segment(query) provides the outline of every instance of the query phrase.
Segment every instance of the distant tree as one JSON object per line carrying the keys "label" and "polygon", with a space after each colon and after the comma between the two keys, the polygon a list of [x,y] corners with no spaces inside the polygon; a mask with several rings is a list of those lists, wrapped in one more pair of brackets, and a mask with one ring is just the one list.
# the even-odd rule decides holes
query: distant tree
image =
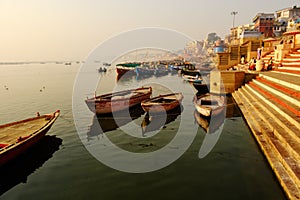
{"label": "distant tree", "polygon": [[220,37],[215,33],[209,33],[207,38],[207,42],[210,44],[214,44],[214,42],[222,38]]}

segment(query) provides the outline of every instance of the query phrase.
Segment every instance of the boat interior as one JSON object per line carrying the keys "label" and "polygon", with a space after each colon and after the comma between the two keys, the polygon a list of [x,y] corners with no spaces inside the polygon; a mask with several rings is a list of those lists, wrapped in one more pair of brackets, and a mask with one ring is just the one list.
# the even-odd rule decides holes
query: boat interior
{"label": "boat interior", "polygon": [[8,146],[17,142],[19,142],[26,139],[39,130],[48,123],[52,118],[48,116],[40,116],[42,117],[30,119],[15,123],[8,124],[6,125],[0,126],[0,150]]}

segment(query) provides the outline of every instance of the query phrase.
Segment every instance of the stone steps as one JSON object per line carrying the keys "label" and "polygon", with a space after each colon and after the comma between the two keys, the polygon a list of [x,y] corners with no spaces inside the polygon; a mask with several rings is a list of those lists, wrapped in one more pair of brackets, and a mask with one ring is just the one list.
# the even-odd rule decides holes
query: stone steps
{"label": "stone steps", "polygon": [[300,77],[295,77],[291,75],[287,75],[282,73],[265,72],[260,74],[258,78],[252,81],[236,91],[232,95],[239,106],[253,134],[270,164],[279,181],[287,195],[291,199],[300,199],[300,114]]}

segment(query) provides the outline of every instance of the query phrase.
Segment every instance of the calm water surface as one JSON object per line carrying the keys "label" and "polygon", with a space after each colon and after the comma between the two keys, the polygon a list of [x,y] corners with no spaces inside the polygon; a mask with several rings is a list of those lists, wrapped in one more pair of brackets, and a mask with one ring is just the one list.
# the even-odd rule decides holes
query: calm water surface
{"label": "calm water surface", "polygon": [[[1,180],[0,191],[0,199],[126,199],[265,199],[286,199],[268,164],[257,146],[241,116],[231,113],[225,120],[225,125],[218,141],[214,148],[205,158],[199,159],[198,154],[206,133],[200,126],[198,129],[197,134],[192,144],[180,158],[170,165],[158,171],[139,174],[134,174],[117,171],[104,165],[90,155],[83,144],[101,144],[101,135],[88,135],[81,141],[75,127],[72,112],[72,97],[73,85],[79,65],[68,66],[57,64],[49,64],[31,65],[16,65],[0,66],[0,124],[33,116],[36,112],[47,113],[60,109],[61,115],[42,142],[8,166],[0,168],[0,176]],[[191,104],[183,105],[183,112],[190,113],[190,118],[184,118],[180,114],[163,128],[162,133],[170,133],[147,138],[144,142],[140,140],[134,140],[130,137],[125,136],[120,129],[110,130],[105,133],[119,146],[141,152],[146,152],[162,147],[179,125],[181,120],[187,120],[186,123],[196,126],[193,110],[192,101],[193,93],[185,93],[185,100]],[[99,74],[96,70],[90,72],[102,79],[96,93],[105,92],[111,90],[111,86],[115,81],[115,73],[113,69],[104,75]],[[133,77],[119,82],[120,87],[132,87],[143,84],[143,80],[137,80]],[[139,124],[144,120],[145,114],[134,119],[134,123]],[[167,89],[153,84],[156,94]],[[178,78],[178,89],[182,88],[184,82],[174,75],[172,79]],[[94,118],[88,118],[89,124],[86,126],[91,126]],[[153,82],[164,77],[159,78],[153,77],[149,79]],[[107,86],[102,82],[107,81]]]}

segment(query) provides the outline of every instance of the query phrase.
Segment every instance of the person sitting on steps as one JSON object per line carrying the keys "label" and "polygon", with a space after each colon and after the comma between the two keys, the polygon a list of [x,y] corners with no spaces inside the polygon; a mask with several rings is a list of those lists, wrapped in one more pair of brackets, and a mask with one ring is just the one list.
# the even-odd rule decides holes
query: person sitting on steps
{"label": "person sitting on steps", "polygon": [[273,61],[272,57],[271,57],[268,64],[267,69],[268,70],[272,70],[273,65]]}

